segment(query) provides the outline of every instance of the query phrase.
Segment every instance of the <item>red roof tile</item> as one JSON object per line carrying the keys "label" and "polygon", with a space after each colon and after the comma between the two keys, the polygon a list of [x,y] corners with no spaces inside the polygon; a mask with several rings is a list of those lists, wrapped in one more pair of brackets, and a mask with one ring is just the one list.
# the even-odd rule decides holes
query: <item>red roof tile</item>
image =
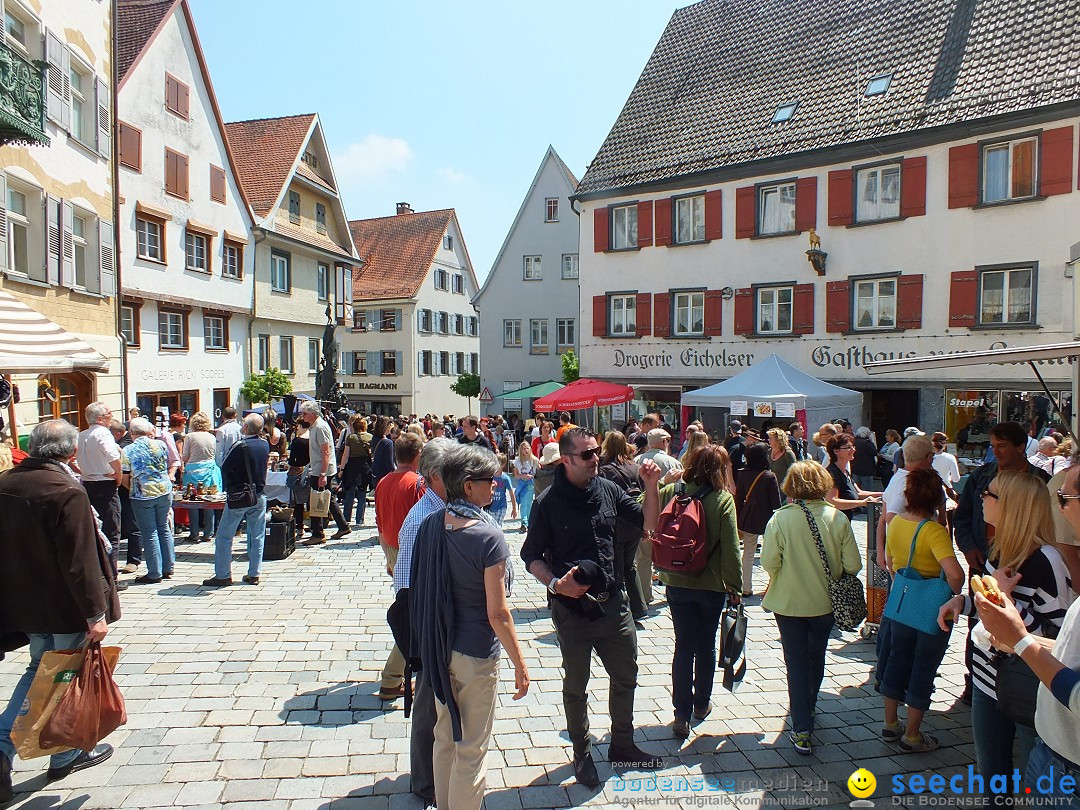
{"label": "red roof tile", "polygon": [[320,176],[305,163],[301,162],[297,167],[296,175],[301,176],[317,185],[330,191],[336,194],[336,189],[327,180]]}
{"label": "red roof tile", "polygon": [[427,275],[443,237],[454,215],[453,208],[433,211],[398,215],[350,222],[350,231],[359,256],[366,263],[354,281],[354,301],[412,297],[416,294]]}
{"label": "red roof tile", "polygon": [[298,155],[303,148],[315,114],[290,116],[228,123],[224,127],[236,163],[240,181],[256,216],[265,217],[277,201]]}
{"label": "red roof tile", "polygon": [[117,32],[116,61],[117,78],[122,81],[147,43],[156,31],[165,17],[170,13],[179,0],[118,0],[116,23]]}

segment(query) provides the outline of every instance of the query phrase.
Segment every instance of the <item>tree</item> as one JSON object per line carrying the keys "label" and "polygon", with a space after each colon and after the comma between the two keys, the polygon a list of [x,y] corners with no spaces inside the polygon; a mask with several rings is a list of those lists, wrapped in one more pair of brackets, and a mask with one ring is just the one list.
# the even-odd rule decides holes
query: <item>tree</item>
{"label": "tree", "polygon": [[277,368],[271,368],[262,374],[255,374],[243,383],[239,393],[251,403],[262,403],[271,404],[275,399],[279,399],[292,392],[292,381]]}
{"label": "tree", "polygon": [[572,349],[568,349],[562,356],[561,360],[562,368],[562,375],[564,384],[569,384],[579,379],[579,360]]}
{"label": "tree", "polygon": [[460,375],[456,381],[451,385],[451,389],[454,393],[467,398],[469,412],[472,413],[471,404],[471,398],[479,396],[481,389],[481,383],[478,375],[466,372]]}

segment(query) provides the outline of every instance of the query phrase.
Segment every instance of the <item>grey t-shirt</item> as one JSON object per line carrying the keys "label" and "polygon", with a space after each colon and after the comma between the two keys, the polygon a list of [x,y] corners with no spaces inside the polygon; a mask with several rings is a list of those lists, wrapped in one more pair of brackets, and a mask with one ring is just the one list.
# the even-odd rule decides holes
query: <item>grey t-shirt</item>
{"label": "grey t-shirt", "polygon": [[489,622],[484,577],[486,569],[510,558],[510,551],[500,528],[484,523],[478,523],[466,528],[449,531],[446,552],[453,592],[455,636],[453,650],[472,657],[487,659],[499,654],[501,646]]}
{"label": "grey t-shirt", "polygon": [[308,475],[317,479],[322,473],[323,467],[323,446],[329,446],[330,452],[326,474],[328,478],[336,474],[336,456],[332,433],[327,422],[320,417],[309,427],[308,436],[310,455],[310,462],[308,466]]}

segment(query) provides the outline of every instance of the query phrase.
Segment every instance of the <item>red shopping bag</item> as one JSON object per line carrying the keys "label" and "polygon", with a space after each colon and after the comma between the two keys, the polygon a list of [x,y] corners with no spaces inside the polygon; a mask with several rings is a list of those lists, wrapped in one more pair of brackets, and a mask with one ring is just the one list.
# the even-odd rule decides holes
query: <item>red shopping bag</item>
{"label": "red shopping bag", "polygon": [[92,642],[87,648],[81,667],[40,732],[40,743],[43,748],[62,746],[88,751],[127,720],[125,705],[122,695],[113,678],[114,659],[111,663],[106,657],[99,642]]}

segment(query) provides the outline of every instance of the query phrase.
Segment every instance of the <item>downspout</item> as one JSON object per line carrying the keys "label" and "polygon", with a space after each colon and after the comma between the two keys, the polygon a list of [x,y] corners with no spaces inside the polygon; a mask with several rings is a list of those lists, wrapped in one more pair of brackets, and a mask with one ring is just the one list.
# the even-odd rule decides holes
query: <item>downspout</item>
{"label": "downspout", "polygon": [[248,375],[249,379],[255,373],[254,366],[254,352],[253,347],[254,331],[254,323],[256,315],[257,277],[257,250],[258,244],[266,239],[267,233],[265,228],[257,226],[252,228],[253,240],[252,288],[251,301],[251,314],[248,325],[249,367]]}
{"label": "downspout", "polygon": [[117,27],[118,0],[112,0],[111,5],[110,36],[111,53],[110,66],[110,95],[111,99],[110,134],[110,166],[112,189],[112,215],[114,231],[113,239],[114,263],[114,322],[120,347],[121,381],[124,416],[133,404],[129,398],[128,343],[122,331],[122,260],[120,230],[120,194],[118,165],[119,151],[117,119],[118,101],[118,78],[116,56],[118,45]]}

